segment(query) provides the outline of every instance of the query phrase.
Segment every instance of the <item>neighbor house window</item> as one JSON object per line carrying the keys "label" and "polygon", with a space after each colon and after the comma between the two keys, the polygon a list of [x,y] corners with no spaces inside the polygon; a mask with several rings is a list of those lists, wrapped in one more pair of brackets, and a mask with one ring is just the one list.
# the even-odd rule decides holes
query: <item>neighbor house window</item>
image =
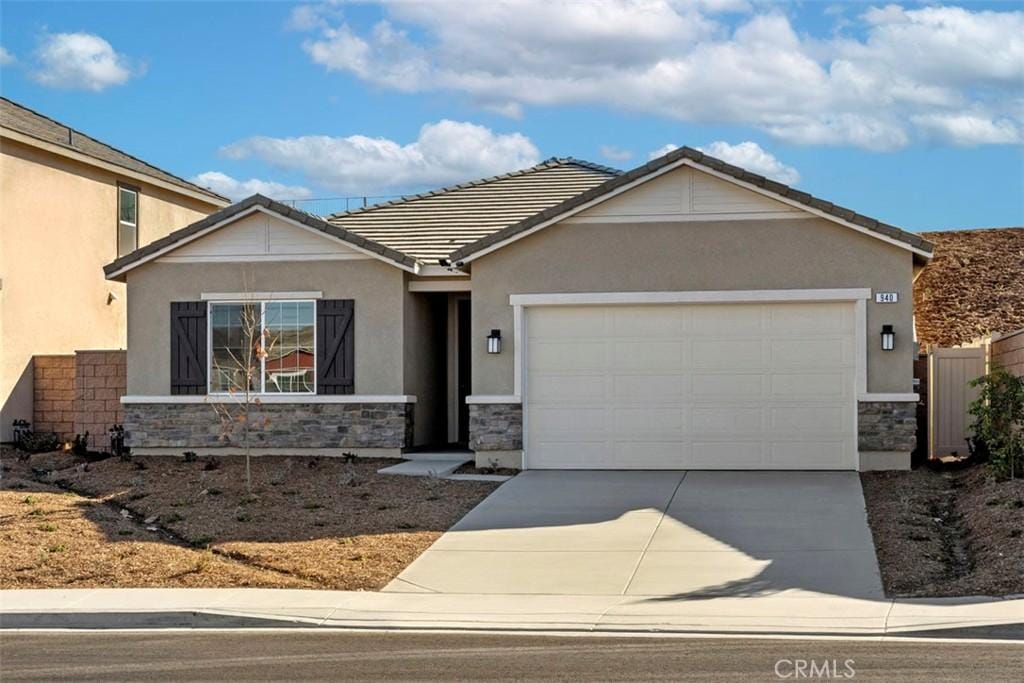
{"label": "neighbor house window", "polygon": [[119,257],[132,252],[138,247],[138,189],[120,184],[118,188],[117,231],[117,253]]}
{"label": "neighbor house window", "polygon": [[268,301],[264,302],[210,303],[210,393],[244,392],[247,382],[250,391],[261,393],[315,393],[315,301]]}

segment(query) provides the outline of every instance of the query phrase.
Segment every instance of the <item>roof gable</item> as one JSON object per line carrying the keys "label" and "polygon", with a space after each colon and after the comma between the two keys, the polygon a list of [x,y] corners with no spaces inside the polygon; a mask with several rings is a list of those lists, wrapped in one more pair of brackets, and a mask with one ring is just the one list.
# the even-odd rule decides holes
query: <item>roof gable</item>
{"label": "roof gable", "polygon": [[[217,231],[228,230],[224,234],[185,254],[183,258],[215,260],[218,254],[232,259],[248,254],[254,259],[285,254],[295,257],[311,247],[306,233],[313,233],[313,239],[327,239],[340,243],[341,249],[327,254],[326,259],[352,253],[379,259],[409,272],[417,272],[422,264],[411,257],[328,223],[323,220],[257,194],[208,216],[118,259],[103,268],[107,279],[122,279],[125,273],[154,259],[181,256],[180,250]],[[257,214],[262,214],[274,220],[248,219]]]}
{"label": "roof gable", "polygon": [[692,148],[682,147],[526,219],[452,252],[447,260],[453,263],[465,263],[498,249],[506,244],[575,215],[649,182],[680,167],[687,166],[766,197],[867,234],[910,251],[923,260],[930,258],[933,245],[918,235],[910,233],[745,170],[726,163]]}

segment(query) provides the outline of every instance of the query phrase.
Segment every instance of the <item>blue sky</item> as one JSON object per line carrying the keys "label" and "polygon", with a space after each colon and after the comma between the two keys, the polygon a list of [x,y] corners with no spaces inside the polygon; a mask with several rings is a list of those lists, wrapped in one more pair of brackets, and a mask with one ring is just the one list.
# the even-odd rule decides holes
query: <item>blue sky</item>
{"label": "blue sky", "polygon": [[913,230],[1024,224],[1024,4],[899,5],[813,2],[777,4],[731,0],[566,3],[526,0],[505,4],[444,1],[429,3],[46,3],[4,2],[0,8],[0,92],[11,98],[184,177],[238,197],[258,190],[281,198],[400,194],[514,169],[551,156],[573,156],[622,168],[637,166],[668,144],[695,146],[876,218]]}

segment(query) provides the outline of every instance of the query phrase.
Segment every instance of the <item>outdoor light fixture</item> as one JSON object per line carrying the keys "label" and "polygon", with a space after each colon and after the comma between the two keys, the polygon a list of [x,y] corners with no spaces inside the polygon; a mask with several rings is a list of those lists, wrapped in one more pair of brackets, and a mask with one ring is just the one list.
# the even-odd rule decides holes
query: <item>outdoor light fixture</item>
{"label": "outdoor light fixture", "polygon": [[490,354],[497,354],[501,352],[501,333],[499,329],[492,329],[490,334],[487,338],[487,352]]}
{"label": "outdoor light fixture", "polygon": [[885,351],[890,351],[894,349],[894,343],[895,335],[893,325],[887,324],[882,326],[881,337],[881,348]]}

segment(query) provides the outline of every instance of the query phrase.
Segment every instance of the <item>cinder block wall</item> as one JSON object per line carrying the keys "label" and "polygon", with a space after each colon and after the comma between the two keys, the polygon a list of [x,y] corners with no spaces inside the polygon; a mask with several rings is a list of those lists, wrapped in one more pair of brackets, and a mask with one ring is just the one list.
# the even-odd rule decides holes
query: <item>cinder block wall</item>
{"label": "cinder block wall", "polygon": [[123,423],[123,414],[120,399],[126,392],[126,351],[77,351],[74,385],[75,393],[75,412],[74,429],[75,435],[89,433],[89,446],[100,451],[109,447],[109,436],[108,431],[113,424]]}
{"label": "cinder block wall", "polygon": [[993,363],[998,363],[1017,376],[1024,376],[1024,329],[1001,337],[992,341],[990,348],[991,359]]}
{"label": "cinder block wall", "polygon": [[34,395],[32,429],[37,432],[54,432],[63,440],[74,438],[75,430],[75,377],[76,359],[74,355],[38,355],[33,357],[33,385]]}
{"label": "cinder block wall", "polygon": [[38,433],[55,432],[63,441],[71,441],[76,435],[89,433],[89,447],[102,451],[109,447],[109,427],[123,422],[123,413],[119,398],[126,393],[126,351],[99,350],[95,351],[79,351],[72,355],[40,355],[33,358],[34,403],[32,429]]}

